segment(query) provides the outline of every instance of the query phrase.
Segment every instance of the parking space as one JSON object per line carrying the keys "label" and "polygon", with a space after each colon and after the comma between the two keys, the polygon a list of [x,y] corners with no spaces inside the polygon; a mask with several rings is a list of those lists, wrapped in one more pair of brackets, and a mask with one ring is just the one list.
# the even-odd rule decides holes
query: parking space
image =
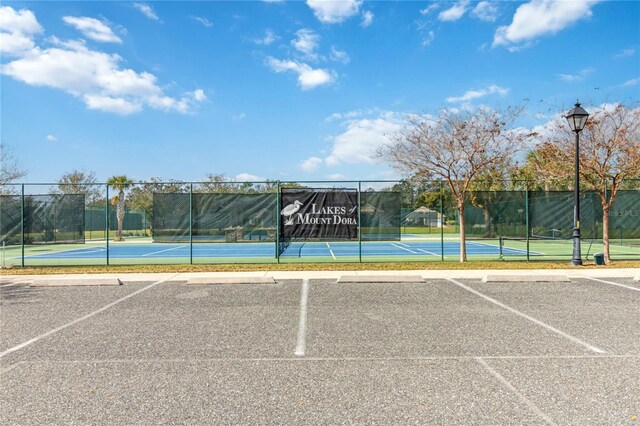
{"label": "parking space", "polygon": [[638,283],[630,279],[598,278],[620,286],[582,278],[566,282],[516,282],[484,283],[476,279],[429,279],[422,283],[379,282],[337,283],[335,279],[280,279],[277,284],[188,286],[179,276],[166,281],[127,283],[119,287],[31,288],[23,285],[3,288],[1,319],[3,327],[3,351],[0,357],[0,423],[5,424],[59,424],[82,423],[125,424],[316,424],[320,423],[451,424],[633,424],[640,415],[640,293]]}

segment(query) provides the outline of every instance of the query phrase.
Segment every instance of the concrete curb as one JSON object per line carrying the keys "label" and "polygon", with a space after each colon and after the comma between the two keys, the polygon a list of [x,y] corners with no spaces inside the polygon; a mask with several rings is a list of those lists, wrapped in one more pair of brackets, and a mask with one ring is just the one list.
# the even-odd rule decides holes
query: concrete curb
{"label": "concrete curb", "polygon": [[483,283],[494,282],[570,282],[571,280],[565,275],[497,275],[486,275],[482,280]]}
{"label": "concrete curb", "polygon": [[31,287],[62,287],[85,286],[118,286],[123,285],[123,282],[116,278],[94,278],[72,279],[46,278],[36,279],[31,283]]}
{"label": "concrete curb", "polygon": [[337,280],[338,283],[424,283],[424,278],[419,275],[349,275],[341,275]]}
{"label": "concrete curb", "polygon": [[276,280],[272,277],[266,277],[258,276],[260,277],[253,276],[255,277],[199,277],[191,278],[187,281],[187,285],[219,285],[236,284],[234,285],[243,284],[276,284]]}

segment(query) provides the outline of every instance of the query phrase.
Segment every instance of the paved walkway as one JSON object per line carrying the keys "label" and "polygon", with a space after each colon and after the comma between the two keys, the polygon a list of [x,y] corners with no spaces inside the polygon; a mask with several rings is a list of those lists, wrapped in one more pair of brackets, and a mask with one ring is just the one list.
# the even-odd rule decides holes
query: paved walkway
{"label": "paved walkway", "polygon": [[[448,278],[471,279],[483,279],[486,275],[519,276],[559,275],[574,278],[582,278],[586,277],[599,278],[631,278],[640,279],[640,269],[634,268],[609,268],[595,269],[573,268],[569,269],[510,270],[433,270],[371,271],[278,271],[224,272],[197,272],[175,273],[121,273],[99,274],[65,274],[55,275],[57,279],[71,278],[76,279],[111,278],[118,278],[124,281],[156,281],[170,278],[175,281],[188,280],[192,278],[250,277],[272,277],[277,280],[294,279],[336,279],[343,275],[390,276],[421,276],[426,279],[444,279]],[[27,282],[41,278],[52,278],[51,275],[4,275],[0,276],[0,284]]]}

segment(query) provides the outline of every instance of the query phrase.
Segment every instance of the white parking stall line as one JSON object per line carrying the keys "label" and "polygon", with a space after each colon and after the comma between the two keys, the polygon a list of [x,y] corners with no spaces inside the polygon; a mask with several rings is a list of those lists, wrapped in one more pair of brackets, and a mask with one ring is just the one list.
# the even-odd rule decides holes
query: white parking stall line
{"label": "white parking stall line", "polygon": [[301,357],[305,355],[306,343],[306,331],[307,309],[308,298],[309,288],[309,279],[304,278],[302,282],[301,294],[300,303],[300,314],[298,327],[297,346],[296,344],[295,355]]}
{"label": "white parking stall line", "polygon": [[536,405],[520,392],[506,379],[499,373],[490,366],[486,361],[481,358],[476,358],[477,361],[484,369],[501,383],[523,402],[541,419],[545,422],[550,425],[556,425],[556,423],[536,406]]}
{"label": "white parking stall line", "polygon": [[1,358],[11,353],[19,350],[39,341],[40,340],[90,318],[120,303],[157,285],[170,280],[181,274],[178,273],[144,287],[119,299],[104,306],[103,307],[65,324],[58,327],[8,349],[0,353],[0,358]]}
{"label": "white parking stall line", "polygon": [[591,280],[607,284],[625,288],[630,290],[639,291],[640,293],[640,288],[638,288],[617,283],[610,281],[603,280],[595,278],[587,277],[583,277],[589,280]]}
{"label": "white parking stall line", "polygon": [[496,305],[532,322],[569,340],[584,347],[593,352],[601,354],[607,353],[605,351],[578,338],[562,331],[531,316],[517,310],[470,287],[467,286],[451,278],[447,278],[447,280],[460,287]]}

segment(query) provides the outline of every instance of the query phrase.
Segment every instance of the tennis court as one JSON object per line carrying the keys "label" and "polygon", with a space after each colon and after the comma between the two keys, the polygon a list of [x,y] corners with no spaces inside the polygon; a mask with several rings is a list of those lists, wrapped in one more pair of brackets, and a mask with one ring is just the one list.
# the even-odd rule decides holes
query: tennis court
{"label": "tennis court", "polygon": [[[153,243],[148,239],[141,239],[123,243],[88,242],[84,244],[33,245],[25,248],[24,259],[25,266],[34,265],[119,264],[260,263],[333,262],[436,261],[459,261],[460,244],[457,239],[430,239],[413,236],[397,241],[312,241],[306,242],[296,241],[281,249],[279,256],[275,242],[233,243]],[[472,260],[566,260],[572,257],[572,240],[498,238],[467,241],[467,257]],[[614,244],[610,247],[612,259],[640,259],[640,246],[631,244]],[[6,265],[20,265],[22,258],[20,247],[3,249],[2,262]],[[602,242],[586,240],[582,245],[583,258],[588,261],[593,259],[593,255],[602,251]]]}

